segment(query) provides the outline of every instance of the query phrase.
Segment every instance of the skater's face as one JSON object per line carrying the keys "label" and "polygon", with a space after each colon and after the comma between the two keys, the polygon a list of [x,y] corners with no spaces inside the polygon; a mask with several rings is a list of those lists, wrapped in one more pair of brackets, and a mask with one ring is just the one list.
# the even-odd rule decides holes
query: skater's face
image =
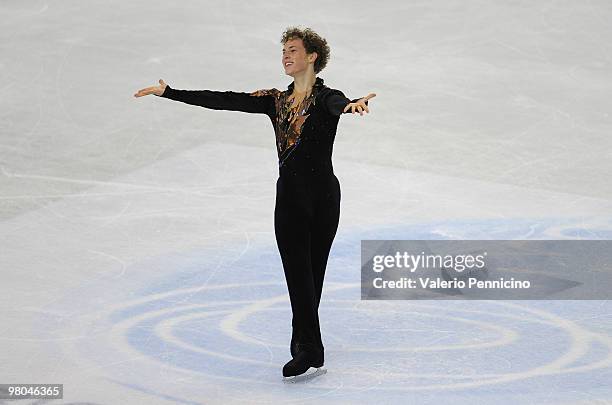
{"label": "skater's face", "polygon": [[299,73],[306,70],[309,65],[314,65],[317,56],[316,52],[309,54],[306,51],[300,38],[290,39],[284,44],[282,54],[282,63],[286,74],[290,76],[294,76]]}

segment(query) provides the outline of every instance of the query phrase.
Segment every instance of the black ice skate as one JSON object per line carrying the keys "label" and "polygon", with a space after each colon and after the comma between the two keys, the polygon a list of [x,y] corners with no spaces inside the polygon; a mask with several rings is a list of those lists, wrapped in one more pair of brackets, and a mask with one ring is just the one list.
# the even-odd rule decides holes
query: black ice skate
{"label": "black ice skate", "polygon": [[296,344],[295,348],[297,352],[293,358],[283,367],[283,376],[285,382],[295,382],[315,377],[322,374],[326,374],[327,370],[323,369],[324,357],[323,352],[301,344]]}

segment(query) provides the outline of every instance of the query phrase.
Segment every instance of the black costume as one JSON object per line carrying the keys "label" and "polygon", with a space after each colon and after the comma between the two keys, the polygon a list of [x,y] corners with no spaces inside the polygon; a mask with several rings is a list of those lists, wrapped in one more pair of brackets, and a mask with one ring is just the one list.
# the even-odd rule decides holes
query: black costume
{"label": "black costume", "polygon": [[275,234],[282,261],[293,313],[292,325],[291,354],[295,357],[300,350],[315,353],[309,362],[316,367],[323,366],[323,347],[319,325],[318,310],[327,260],[338,225],[340,208],[340,188],[338,180],[334,174],[331,160],[333,144],[340,115],[347,104],[359,99],[349,100],[341,91],[325,87],[323,79],[317,77],[310,95],[292,109],[292,100],[287,100],[293,90],[294,82],[284,92],[274,88],[247,93],[228,91],[194,90],[179,90],[166,87],[162,97],[212,109],[267,114],[274,126],[279,162],[279,173],[274,216]]}

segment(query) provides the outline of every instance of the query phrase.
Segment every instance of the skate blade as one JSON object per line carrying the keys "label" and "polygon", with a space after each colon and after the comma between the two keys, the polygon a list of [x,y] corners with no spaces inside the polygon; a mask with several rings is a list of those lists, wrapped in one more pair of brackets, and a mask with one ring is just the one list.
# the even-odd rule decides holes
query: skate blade
{"label": "skate blade", "polygon": [[324,368],[316,368],[310,367],[306,372],[297,376],[283,377],[283,382],[288,383],[296,383],[306,381],[327,373],[327,370]]}

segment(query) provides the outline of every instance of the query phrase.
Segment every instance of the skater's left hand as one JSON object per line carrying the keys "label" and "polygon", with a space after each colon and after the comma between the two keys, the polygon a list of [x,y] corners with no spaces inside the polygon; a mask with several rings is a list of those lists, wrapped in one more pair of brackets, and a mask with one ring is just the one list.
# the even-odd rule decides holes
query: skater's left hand
{"label": "skater's left hand", "polygon": [[347,112],[349,108],[351,109],[351,113],[359,112],[362,117],[364,109],[369,114],[369,110],[366,101],[376,96],[376,94],[375,93],[371,93],[366,96],[360,99],[356,102],[354,103],[350,103],[344,108],[343,112]]}

